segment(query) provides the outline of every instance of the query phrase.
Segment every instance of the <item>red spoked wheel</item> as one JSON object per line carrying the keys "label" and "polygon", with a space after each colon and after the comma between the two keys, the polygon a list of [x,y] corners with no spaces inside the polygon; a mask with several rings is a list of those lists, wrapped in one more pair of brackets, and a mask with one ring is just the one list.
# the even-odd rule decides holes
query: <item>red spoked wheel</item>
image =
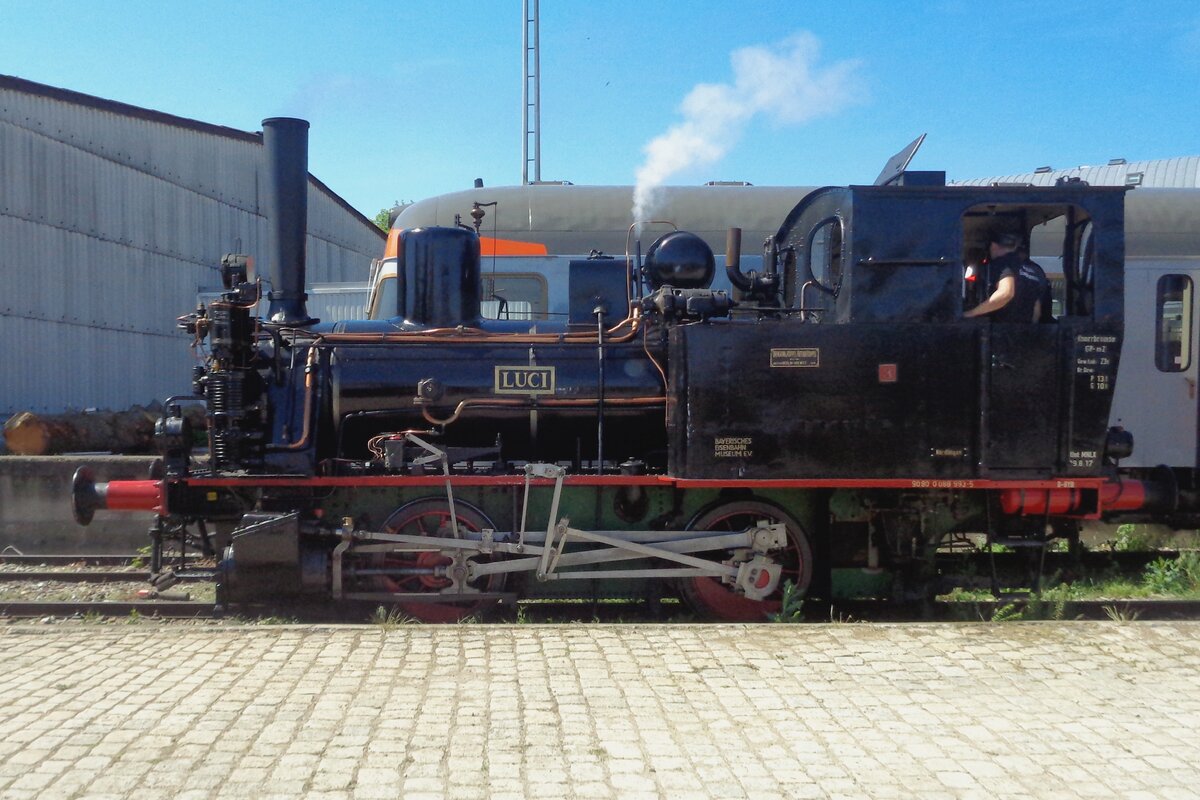
{"label": "red spoked wheel", "polygon": [[781,562],[782,570],[779,586],[769,597],[760,601],[750,600],[716,578],[702,577],[684,579],[679,585],[681,597],[700,615],[717,620],[736,622],[762,621],[770,614],[780,612],[783,587],[789,581],[797,587],[801,597],[808,590],[812,575],[812,554],[807,534],[795,519],[773,504],[757,500],[743,500],[724,503],[712,506],[698,514],[687,527],[691,530],[705,530],[738,532],[753,527],[761,521],[785,524],[788,541],[784,549],[772,555]]}
{"label": "red spoked wheel", "polygon": [[[388,533],[427,537],[454,538],[449,504],[443,498],[427,498],[406,504],[392,513],[384,523],[384,528]],[[423,622],[436,623],[456,622],[474,613],[493,600],[456,602],[396,602],[395,607],[408,616]],[[383,576],[376,579],[382,591],[405,593],[436,593],[451,587],[453,582],[449,577],[433,575]],[[377,560],[378,565],[390,568],[450,566],[454,561],[451,557],[431,551],[390,553]],[[491,522],[481,511],[462,501],[455,501],[455,514],[460,535],[465,532],[475,532],[494,527]],[[497,592],[503,589],[505,575],[496,574],[481,578],[470,585],[471,589],[483,592]],[[473,560],[491,558],[481,556]]]}

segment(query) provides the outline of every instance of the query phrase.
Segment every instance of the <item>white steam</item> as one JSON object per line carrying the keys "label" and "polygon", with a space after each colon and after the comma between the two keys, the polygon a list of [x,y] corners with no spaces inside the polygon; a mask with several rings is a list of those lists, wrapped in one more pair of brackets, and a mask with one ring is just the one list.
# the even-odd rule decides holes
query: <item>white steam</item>
{"label": "white steam", "polygon": [[820,116],[834,114],[857,100],[860,93],[856,76],[858,61],[839,61],[826,66],[817,64],[820,44],[814,35],[801,31],[772,46],[753,46],[735,50],[731,55],[732,83],[696,85],[681,103],[682,120],[643,147],[646,158],[636,173],[633,220],[646,221],[654,212],[656,190],[670,178],[688,168],[712,164],[725,155],[740,138],[748,122],[759,113],[780,124],[800,124]]}

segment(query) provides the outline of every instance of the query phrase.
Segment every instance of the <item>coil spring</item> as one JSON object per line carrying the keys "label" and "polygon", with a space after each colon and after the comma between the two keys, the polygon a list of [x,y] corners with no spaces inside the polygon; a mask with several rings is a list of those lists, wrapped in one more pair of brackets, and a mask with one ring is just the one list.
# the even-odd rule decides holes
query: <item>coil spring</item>
{"label": "coil spring", "polygon": [[210,437],[213,467],[219,470],[240,468],[244,457],[242,445],[243,438],[240,423],[244,415],[244,376],[241,372],[215,371],[210,373],[207,387],[210,419]]}
{"label": "coil spring", "polygon": [[236,468],[240,462],[240,449],[236,431],[224,431],[218,432],[214,431],[211,436],[211,452],[214,469],[222,470]]}
{"label": "coil spring", "polygon": [[209,374],[207,390],[210,410],[214,415],[235,416],[240,416],[243,408],[244,396],[242,374],[228,371],[214,371]]}

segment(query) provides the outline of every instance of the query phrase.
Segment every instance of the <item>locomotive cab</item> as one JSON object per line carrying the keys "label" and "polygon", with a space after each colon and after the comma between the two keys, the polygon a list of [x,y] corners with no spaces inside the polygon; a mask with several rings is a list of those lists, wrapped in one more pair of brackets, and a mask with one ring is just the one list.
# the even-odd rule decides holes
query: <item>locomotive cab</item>
{"label": "locomotive cab", "polygon": [[[696,477],[723,478],[795,474],[962,480],[1001,476],[1098,475],[1103,467],[1110,406],[1122,335],[1123,189],[1070,184],[1052,188],[1015,187],[879,186],[830,187],[813,192],[793,210],[768,246],[767,261],[781,264],[783,303],[770,327],[682,328],[672,332],[676,469]],[[984,296],[983,280],[966,283],[964,265],[998,227],[1019,232],[1026,244],[1031,236],[1060,236],[1063,292],[1055,324],[1019,324],[964,319],[961,312]]]}

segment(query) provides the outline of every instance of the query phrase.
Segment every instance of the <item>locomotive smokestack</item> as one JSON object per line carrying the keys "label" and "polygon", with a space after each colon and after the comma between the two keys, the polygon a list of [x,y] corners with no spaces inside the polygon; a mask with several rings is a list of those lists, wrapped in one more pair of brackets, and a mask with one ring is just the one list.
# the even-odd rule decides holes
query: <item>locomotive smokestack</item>
{"label": "locomotive smokestack", "polygon": [[270,303],[267,318],[270,323],[286,325],[307,325],[315,323],[306,313],[305,270],[308,179],[307,160],[308,121],[292,118],[269,118],[262,121],[266,165],[265,210],[268,222],[267,257],[272,290],[268,295]]}

